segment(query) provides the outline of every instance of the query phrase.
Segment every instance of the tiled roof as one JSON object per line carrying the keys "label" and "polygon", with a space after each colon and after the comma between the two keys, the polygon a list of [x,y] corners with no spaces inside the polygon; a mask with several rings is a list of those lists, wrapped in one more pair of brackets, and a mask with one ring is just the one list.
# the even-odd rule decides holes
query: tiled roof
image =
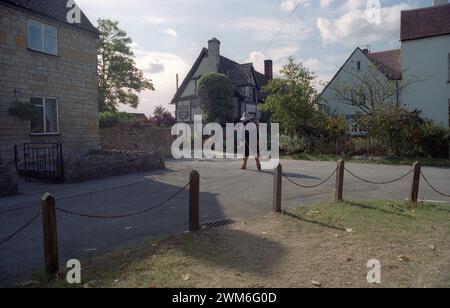
{"label": "tiled roof", "polygon": [[401,16],[401,40],[404,41],[450,34],[450,3],[438,6],[418,9],[405,11],[402,11]]}
{"label": "tiled roof", "polygon": [[[228,76],[236,87],[250,85],[252,82],[252,75],[254,74],[259,87],[258,92],[258,97],[263,99],[267,96],[260,89],[267,84],[269,80],[265,75],[258,72],[254,70],[252,63],[240,64],[227,58],[220,55],[219,72]],[[181,85],[177,91],[171,103],[175,104],[180,97],[183,92],[186,88],[190,80],[195,73],[204,57],[208,55],[208,49],[204,48],[203,47],[202,51]]]}
{"label": "tiled roof", "polygon": [[[0,3],[16,7],[47,17],[57,20],[64,23],[68,23],[66,18],[67,14],[70,9],[66,7],[67,3],[67,0],[0,0]],[[79,24],[74,23],[70,25],[98,35],[98,31],[97,30],[88,19],[82,11],[81,16],[81,23]]]}
{"label": "tiled roof", "polygon": [[240,64],[225,57],[221,56],[220,59],[220,64],[219,71],[224,74],[228,76],[233,82],[237,86],[243,86],[248,85],[252,83],[253,75],[254,74],[259,86],[261,87],[267,84],[269,80],[265,75],[255,71],[252,63]]}
{"label": "tiled roof", "polygon": [[367,53],[368,58],[389,78],[394,80],[398,80],[402,78],[401,61],[401,52],[400,48],[395,50],[383,51],[381,52]]}

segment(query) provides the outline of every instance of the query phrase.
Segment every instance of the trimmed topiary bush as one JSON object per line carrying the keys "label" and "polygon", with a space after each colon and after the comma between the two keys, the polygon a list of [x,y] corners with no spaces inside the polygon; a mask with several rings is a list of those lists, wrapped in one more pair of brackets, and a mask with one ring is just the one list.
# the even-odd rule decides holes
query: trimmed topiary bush
{"label": "trimmed topiary bush", "polygon": [[233,120],[234,106],[233,97],[234,99],[235,88],[230,78],[225,75],[216,73],[210,73],[205,75],[199,80],[198,91],[200,100],[199,105],[204,114],[205,120],[207,122],[215,122],[224,125],[232,121]]}

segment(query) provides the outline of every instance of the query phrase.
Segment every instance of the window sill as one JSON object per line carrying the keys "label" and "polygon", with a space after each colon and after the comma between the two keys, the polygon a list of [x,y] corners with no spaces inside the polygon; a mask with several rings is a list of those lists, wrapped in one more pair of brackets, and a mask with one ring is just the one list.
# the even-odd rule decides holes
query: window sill
{"label": "window sill", "polygon": [[31,48],[27,48],[28,50],[29,51],[39,54],[48,56],[57,58],[61,57],[57,54],[55,54],[47,53],[43,51],[36,50]]}
{"label": "window sill", "polygon": [[43,137],[50,136],[52,137],[57,136],[61,136],[61,134],[59,133],[31,133],[30,136],[33,137]]}

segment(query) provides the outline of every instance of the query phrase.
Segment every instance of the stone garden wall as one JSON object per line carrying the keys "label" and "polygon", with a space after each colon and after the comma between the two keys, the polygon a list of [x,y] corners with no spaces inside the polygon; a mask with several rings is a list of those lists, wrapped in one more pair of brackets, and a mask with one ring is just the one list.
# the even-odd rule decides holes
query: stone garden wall
{"label": "stone garden wall", "polygon": [[141,151],[142,152],[160,152],[165,157],[171,157],[171,146],[172,140],[170,128],[157,128],[150,124],[132,123],[110,128],[102,128],[100,131],[100,142],[102,149],[107,150]]}
{"label": "stone garden wall", "polygon": [[110,150],[98,150],[90,152],[87,156],[81,157],[75,157],[66,159],[65,164],[65,180],[70,183],[79,182],[112,176],[128,174],[135,172],[142,172],[156,170],[165,168],[164,159],[163,155],[159,152],[126,151]]}

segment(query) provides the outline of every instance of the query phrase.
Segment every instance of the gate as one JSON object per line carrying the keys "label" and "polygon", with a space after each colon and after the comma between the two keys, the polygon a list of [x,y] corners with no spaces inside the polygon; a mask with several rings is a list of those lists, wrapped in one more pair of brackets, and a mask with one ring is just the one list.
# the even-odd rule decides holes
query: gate
{"label": "gate", "polygon": [[20,152],[17,146],[15,146],[15,160],[18,173],[25,177],[26,181],[30,181],[32,178],[51,181],[60,183],[64,181],[64,166],[62,150],[62,144],[52,143],[54,144],[33,144],[29,143],[23,145],[23,156],[19,157]]}

